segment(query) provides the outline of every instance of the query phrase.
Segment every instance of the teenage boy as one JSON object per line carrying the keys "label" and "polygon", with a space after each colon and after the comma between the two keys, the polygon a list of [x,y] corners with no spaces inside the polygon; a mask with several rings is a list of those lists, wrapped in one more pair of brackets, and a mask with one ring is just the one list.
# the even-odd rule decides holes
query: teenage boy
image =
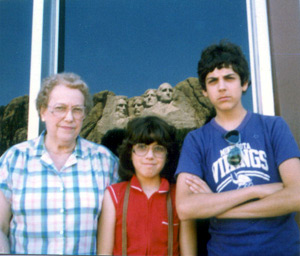
{"label": "teenage boy", "polygon": [[243,106],[241,100],[242,94],[249,88],[249,70],[247,62],[241,50],[238,46],[228,42],[221,42],[220,44],[210,46],[203,51],[198,66],[199,79],[204,94],[215,107],[216,115],[211,121],[202,127],[189,133],[184,142],[177,170],[177,186],[176,203],[179,217],[183,220],[202,218],[210,218],[210,225],[209,230],[211,238],[207,245],[208,255],[299,255],[299,231],[295,218],[295,212],[300,210],[300,154],[299,149],[286,123],[279,117],[264,116],[247,111]]}

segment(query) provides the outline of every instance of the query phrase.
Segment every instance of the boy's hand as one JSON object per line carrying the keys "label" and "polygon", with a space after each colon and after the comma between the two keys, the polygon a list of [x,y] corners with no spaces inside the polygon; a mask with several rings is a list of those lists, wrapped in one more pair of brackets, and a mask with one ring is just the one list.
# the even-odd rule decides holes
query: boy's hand
{"label": "boy's hand", "polygon": [[188,175],[190,176],[187,176],[185,181],[191,191],[196,194],[199,193],[213,193],[212,191],[207,184],[207,183],[198,177],[196,176]]}

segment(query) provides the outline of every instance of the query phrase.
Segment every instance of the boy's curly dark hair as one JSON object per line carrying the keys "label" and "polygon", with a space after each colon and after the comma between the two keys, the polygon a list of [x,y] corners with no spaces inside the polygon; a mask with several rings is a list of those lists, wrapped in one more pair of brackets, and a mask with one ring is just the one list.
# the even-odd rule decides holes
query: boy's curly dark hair
{"label": "boy's curly dark hair", "polygon": [[251,83],[249,77],[250,75],[249,70],[248,63],[240,47],[234,44],[224,40],[223,40],[218,44],[214,44],[208,47],[202,51],[201,58],[198,64],[198,74],[199,82],[203,90],[206,91],[206,87],[205,80],[208,73],[212,72],[215,68],[220,69],[224,67],[231,67],[240,77],[242,86],[247,81],[249,87]]}

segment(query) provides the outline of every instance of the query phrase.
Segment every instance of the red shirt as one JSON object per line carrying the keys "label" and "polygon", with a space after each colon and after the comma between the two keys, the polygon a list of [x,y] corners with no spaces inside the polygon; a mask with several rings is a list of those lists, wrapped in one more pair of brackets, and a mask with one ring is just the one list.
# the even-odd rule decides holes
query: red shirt
{"label": "red shirt", "polygon": [[[148,199],[146,195],[143,191],[137,178],[134,175],[131,180],[131,185],[129,197],[127,217],[127,255],[167,255],[168,251],[168,225],[167,202],[167,193],[171,187],[171,195],[173,210],[173,232],[174,236],[173,241],[173,255],[179,255],[179,218],[178,218],[175,206],[175,186],[173,183],[170,187],[168,180],[162,178],[159,190],[157,191]],[[128,182],[122,182],[109,186],[108,188],[115,206],[116,212],[115,241],[113,255],[122,255],[122,215],[124,196]]]}

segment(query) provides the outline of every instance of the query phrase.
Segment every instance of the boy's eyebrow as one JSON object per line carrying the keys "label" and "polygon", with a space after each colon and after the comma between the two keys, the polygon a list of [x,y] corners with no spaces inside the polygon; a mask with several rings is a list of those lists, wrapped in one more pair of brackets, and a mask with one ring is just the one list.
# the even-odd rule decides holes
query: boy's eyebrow
{"label": "boy's eyebrow", "polygon": [[230,74],[227,74],[223,77],[235,76],[237,74],[233,73],[228,73]]}
{"label": "boy's eyebrow", "polygon": [[205,81],[215,81],[219,79],[216,77],[209,77],[205,79],[207,80]]}
{"label": "boy's eyebrow", "polygon": [[[206,80],[207,82],[207,80],[214,81],[218,79],[218,77],[210,76],[212,77],[207,77]],[[224,78],[234,76],[237,74],[233,73],[230,73],[225,75],[222,77],[226,77]]]}

